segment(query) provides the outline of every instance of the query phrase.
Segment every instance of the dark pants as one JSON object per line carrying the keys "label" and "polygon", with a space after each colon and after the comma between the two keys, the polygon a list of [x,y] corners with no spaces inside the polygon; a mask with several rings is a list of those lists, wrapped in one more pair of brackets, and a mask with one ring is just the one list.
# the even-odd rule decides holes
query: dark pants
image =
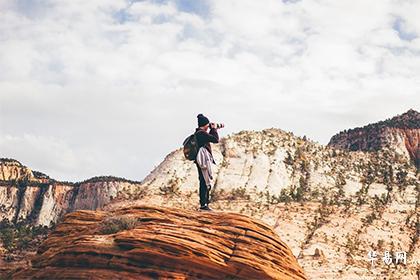
{"label": "dark pants", "polygon": [[210,187],[208,188],[206,184],[205,180],[200,167],[196,164],[198,170],[200,186],[199,189],[200,202],[200,206],[202,207],[209,203],[209,199]]}

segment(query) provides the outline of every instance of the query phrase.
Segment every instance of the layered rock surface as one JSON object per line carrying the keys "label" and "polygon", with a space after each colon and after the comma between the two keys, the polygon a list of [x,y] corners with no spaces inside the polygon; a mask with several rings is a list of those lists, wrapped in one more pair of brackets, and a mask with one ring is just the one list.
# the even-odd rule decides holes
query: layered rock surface
{"label": "layered rock surface", "polygon": [[[289,245],[305,271],[314,279],[403,279],[412,280],[420,273],[418,265],[420,261],[420,190],[418,169],[408,155],[400,152],[407,146],[382,146],[379,150],[357,151],[322,145],[278,129],[268,129],[261,131],[243,131],[223,138],[219,144],[212,146],[217,164],[214,168],[214,179],[211,197],[211,208],[242,213],[262,220],[274,228]],[[178,149],[169,154],[162,163],[139,184],[128,184],[126,188],[117,186],[123,181],[112,181],[117,191],[111,196],[106,196],[107,192],[98,193],[107,181],[101,180],[86,184],[85,191],[80,192],[79,206],[94,209],[94,205],[111,209],[141,204],[173,206],[193,210],[198,207],[198,174],[194,164],[184,159],[182,150]],[[379,264],[373,269],[367,257],[369,250],[376,250],[380,257],[386,251],[407,251],[407,265],[391,265]],[[61,206],[57,204],[53,213],[58,213]],[[101,203],[95,204],[95,196],[100,198]],[[75,201],[69,199],[69,205],[75,205]],[[42,216],[48,217],[48,211],[44,211]],[[34,201],[27,199],[29,205]],[[6,191],[0,197],[4,199]]]}
{"label": "layered rock surface", "polygon": [[[381,146],[379,150],[365,151],[353,151],[319,144],[278,129],[267,129],[262,131],[245,131],[223,138],[219,144],[213,146],[213,151],[217,164],[214,168],[214,179],[211,197],[211,207],[223,211],[234,211],[256,217],[271,225],[287,241],[299,262],[313,279],[408,279],[415,279],[420,272],[418,265],[420,258],[420,189],[418,169],[410,157],[395,146]],[[142,181],[143,188],[149,192],[138,202],[121,201],[107,207],[111,208],[140,203],[147,203],[196,209],[198,202],[198,177],[195,165],[185,160],[181,149],[168,154],[162,163]],[[386,265],[381,259],[385,252],[407,252],[407,265]],[[368,258],[369,250],[378,253],[378,264],[373,268]]]}
{"label": "layered rock surface", "polygon": [[304,273],[287,245],[281,241],[270,227],[259,221],[240,214],[216,212],[200,212],[169,208],[139,206],[107,212],[80,211],[69,214],[43,244],[29,269],[15,273],[14,278],[22,279],[173,279],[306,279]]}
{"label": "layered rock surface", "polygon": [[139,182],[134,182],[120,178],[110,177],[103,177],[93,178],[79,183],[61,182],[51,179],[47,175],[34,171],[15,160],[7,159],[0,159],[0,221],[7,220],[13,223],[22,222],[30,222],[36,225],[49,225],[56,222],[66,213],[80,209],[94,210],[100,208],[117,197],[119,193],[124,192],[125,194],[130,193],[134,190],[139,188]]}
{"label": "layered rock surface", "polygon": [[[389,190],[388,185],[404,186],[405,191],[400,193],[406,203],[415,204],[417,194],[416,187],[418,176],[415,165],[408,159],[387,148],[375,152],[349,151],[321,145],[317,143],[278,129],[268,129],[261,131],[244,131],[225,137],[218,145],[213,145],[213,152],[217,165],[213,166],[214,172],[213,195],[225,196],[231,192],[247,192],[251,197],[268,196],[277,199],[284,198],[308,200],[321,199],[324,193],[341,199],[365,195],[371,198],[386,196]],[[182,150],[178,149],[167,156],[164,161],[145,178],[142,183],[144,189],[148,189],[155,195],[173,191],[187,194],[196,191],[198,174],[195,165],[185,159]]]}
{"label": "layered rock surface", "polygon": [[35,177],[32,171],[28,168],[24,166],[19,162],[16,160],[3,158],[1,159],[0,172],[0,180],[3,181],[7,181],[25,179],[33,180],[36,178]]}
{"label": "layered rock surface", "polygon": [[[311,197],[311,192],[321,193],[327,190],[342,192],[347,196],[353,196],[367,185],[373,185],[367,193],[370,197],[387,195],[387,184],[396,184],[409,186],[404,194],[405,198],[411,200],[415,192],[416,171],[411,166],[410,160],[416,160],[419,152],[420,121],[418,112],[411,110],[406,113],[376,125],[369,125],[369,129],[357,129],[334,136],[327,147],[278,129],[268,129],[261,131],[244,131],[226,137],[213,149],[217,165],[214,169],[215,177],[213,192],[220,191],[228,192],[245,188],[252,196],[267,192],[278,197],[283,194]],[[35,224],[47,225],[56,221],[66,213],[80,209],[94,210],[102,207],[115,199],[132,199],[141,195],[150,195],[149,190],[156,195],[168,191],[192,192],[196,190],[197,172],[194,165],[184,159],[181,149],[169,154],[162,163],[141,182],[134,182],[120,178],[108,177],[97,178],[78,183],[58,182],[39,172],[35,172],[13,160],[0,159],[0,220],[7,219],[12,222],[29,221]],[[356,150],[373,150],[369,154],[362,151],[348,151],[357,146]],[[398,134],[388,134],[390,130]]]}
{"label": "layered rock surface", "polygon": [[348,130],[346,130],[337,134],[332,137],[328,145],[333,147],[345,149],[353,151],[359,150],[364,151],[376,151],[386,147],[391,149],[409,158],[415,163],[417,167],[420,167],[420,113],[414,110],[410,110],[405,113],[387,120]]}

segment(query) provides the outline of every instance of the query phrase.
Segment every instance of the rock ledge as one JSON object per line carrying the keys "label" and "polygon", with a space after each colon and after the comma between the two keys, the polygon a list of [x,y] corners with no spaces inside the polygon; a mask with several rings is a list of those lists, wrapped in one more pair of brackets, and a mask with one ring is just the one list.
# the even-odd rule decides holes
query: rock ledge
{"label": "rock ledge", "polygon": [[137,206],[108,212],[100,211],[81,211],[70,213],[42,245],[32,262],[32,267],[16,273],[13,278],[20,279],[180,279],[307,279],[288,246],[280,240],[272,228],[257,220],[240,214],[220,212],[202,212],[160,207]]}

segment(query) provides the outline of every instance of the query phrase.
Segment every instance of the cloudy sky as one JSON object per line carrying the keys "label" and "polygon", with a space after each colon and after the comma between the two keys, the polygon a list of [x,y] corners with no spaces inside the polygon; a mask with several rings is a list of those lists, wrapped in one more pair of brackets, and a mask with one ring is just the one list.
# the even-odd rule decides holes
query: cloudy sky
{"label": "cloudy sky", "polygon": [[26,165],[61,180],[77,181],[100,175],[114,175],[140,181],[171,151],[181,146],[182,141],[196,127],[196,114],[203,113],[213,121],[226,123],[226,128],[220,132],[221,136],[243,130],[277,127],[324,144],[338,131],[388,118],[408,110],[420,108],[420,1],[293,0],[138,1],[112,0],[0,0],[0,157],[14,158]]}

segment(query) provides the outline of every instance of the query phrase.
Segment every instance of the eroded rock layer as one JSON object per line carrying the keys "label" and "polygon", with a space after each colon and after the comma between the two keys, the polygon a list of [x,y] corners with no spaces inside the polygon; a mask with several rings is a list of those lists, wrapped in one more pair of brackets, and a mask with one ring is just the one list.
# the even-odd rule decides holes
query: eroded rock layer
{"label": "eroded rock layer", "polygon": [[328,145],[333,147],[345,149],[353,151],[376,151],[387,147],[409,158],[415,163],[417,167],[420,167],[420,113],[414,110],[410,110],[405,113],[390,119],[361,127],[347,130],[334,135],[331,139]]}
{"label": "eroded rock layer", "polygon": [[243,215],[232,213],[191,211],[172,208],[138,206],[109,212],[97,211],[80,211],[69,214],[43,244],[32,262],[32,267],[13,276],[20,279],[188,279],[306,279],[304,273],[287,245],[281,241],[270,227],[259,221]]}
{"label": "eroded rock layer", "polygon": [[34,171],[15,160],[11,159],[0,158],[0,222],[6,220],[15,224],[19,222],[29,222],[36,225],[44,225],[48,226],[52,223],[56,223],[63,215],[71,211],[80,210],[95,210],[102,207],[117,197],[120,192],[131,193],[134,190],[139,189],[140,182],[137,182],[111,176],[95,177],[85,181],[76,183],[68,182],[60,182],[50,178],[46,175],[40,172]]}

